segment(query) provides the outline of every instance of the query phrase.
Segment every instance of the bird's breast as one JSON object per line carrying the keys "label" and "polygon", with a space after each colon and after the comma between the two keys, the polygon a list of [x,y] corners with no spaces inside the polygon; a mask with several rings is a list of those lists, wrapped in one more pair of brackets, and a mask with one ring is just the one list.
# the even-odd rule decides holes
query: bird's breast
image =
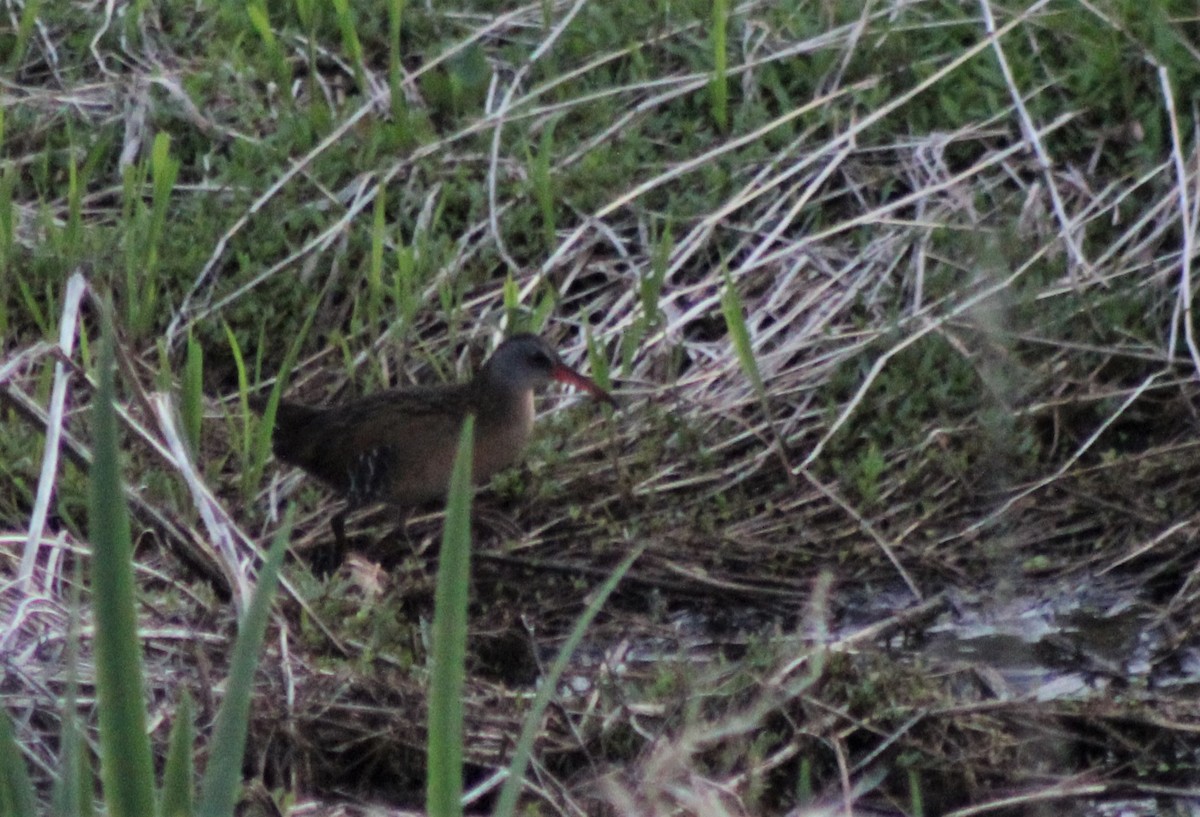
{"label": "bird's breast", "polygon": [[486,480],[494,473],[507,467],[518,460],[532,431],[534,420],[534,400],[532,390],[527,390],[512,401],[508,411],[493,417],[483,414],[479,419],[476,430],[473,474],[476,481]]}

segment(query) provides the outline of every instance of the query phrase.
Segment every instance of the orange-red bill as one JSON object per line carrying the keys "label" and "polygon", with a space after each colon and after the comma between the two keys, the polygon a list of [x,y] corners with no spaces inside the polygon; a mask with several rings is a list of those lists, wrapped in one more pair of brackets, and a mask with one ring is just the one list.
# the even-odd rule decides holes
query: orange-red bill
{"label": "orange-red bill", "polygon": [[607,402],[615,408],[617,404],[616,400],[606,391],[589,378],[562,364],[558,364],[551,373],[551,377],[555,380],[584,390],[591,394],[594,398]]}

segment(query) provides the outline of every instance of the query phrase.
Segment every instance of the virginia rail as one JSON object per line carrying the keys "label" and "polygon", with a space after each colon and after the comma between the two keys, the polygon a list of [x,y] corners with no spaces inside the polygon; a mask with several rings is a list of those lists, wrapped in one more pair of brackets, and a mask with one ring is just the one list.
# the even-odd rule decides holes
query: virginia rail
{"label": "virginia rail", "polygon": [[[277,409],[272,448],[278,458],[315,476],[346,498],[346,505],[331,520],[339,562],[345,551],[344,523],[348,513],[358,507],[379,502],[412,507],[445,496],[462,425],[468,413],[476,416],[473,477],[479,483],[518,460],[534,422],[533,389],[553,380],[581,388],[615,407],[615,400],[595,382],[564,364],[556,353],[541,337],[523,332],[504,340],[469,383],[403,388],[378,392],[340,406],[321,408],[282,401]],[[264,399],[254,403],[261,411]]]}

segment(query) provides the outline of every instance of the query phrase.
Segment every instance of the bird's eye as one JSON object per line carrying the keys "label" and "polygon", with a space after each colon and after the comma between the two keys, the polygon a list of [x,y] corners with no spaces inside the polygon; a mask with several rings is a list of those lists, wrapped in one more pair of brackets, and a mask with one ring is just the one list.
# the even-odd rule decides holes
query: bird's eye
{"label": "bird's eye", "polygon": [[548,370],[553,368],[553,363],[549,356],[544,351],[538,350],[534,350],[530,353],[529,360],[530,364],[537,368]]}

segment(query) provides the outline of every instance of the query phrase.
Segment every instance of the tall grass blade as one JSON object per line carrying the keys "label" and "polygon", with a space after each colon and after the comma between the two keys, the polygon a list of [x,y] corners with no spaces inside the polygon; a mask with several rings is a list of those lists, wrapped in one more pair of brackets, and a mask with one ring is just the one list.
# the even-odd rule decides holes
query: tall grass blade
{"label": "tall grass blade", "polygon": [[149,330],[156,319],[159,288],[159,251],[166,228],[167,210],[178,174],[180,162],[172,157],[170,151],[171,141],[169,135],[159,131],[154,140],[150,154],[151,206],[142,239],[142,265],[136,289],[127,295],[136,303],[136,320],[131,328],[135,334],[140,335]]}
{"label": "tall grass blade", "polygon": [[236,373],[241,423],[241,434],[234,439],[241,439],[241,461],[243,465],[248,462],[251,448],[251,416],[248,399],[249,383],[247,368],[240,344],[237,339],[236,335],[228,323],[224,321],[223,325]]}
{"label": "tall grass blade", "polygon": [[551,170],[551,158],[554,154],[554,130],[558,119],[552,118],[544,125],[540,138],[537,153],[533,155],[527,154],[530,183],[541,215],[543,239],[546,253],[553,253],[557,243],[557,234],[553,177]]}
{"label": "tall grass blade", "polygon": [[373,220],[371,238],[371,252],[367,272],[367,295],[366,322],[372,332],[377,331],[382,319],[383,297],[383,269],[385,242],[387,226],[386,213],[386,186],[380,185],[376,193],[373,209]]}
{"label": "tall grass blade", "polygon": [[93,415],[95,453],[90,474],[89,534],[92,542],[91,583],[95,619],[96,697],[100,731],[100,753],[103,787],[109,814],[115,817],[144,817],[154,812],[154,783],[150,744],[147,734],[143,674],[135,608],[130,526],[120,480],[114,380],[114,337],[110,311],[103,317],[103,331],[97,369],[98,384]]}
{"label": "tall grass blade", "polygon": [[[10,167],[0,169],[0,292],[10,292],[10,266],[13,258],[16,212],[13,201],[14,188],[18,173]],[[8,298],[0,298],[0,336],[7,336],[9,327]],[[0,105],[0,132],[3,128],[3,107]],[[0,140],[0,147],[4,143]]]}
{"label": "tall grass blade", "polygon": [[401,44],[401,35],[405,4],[405,0],[388,0],[388,48],[389,60],[388,81],[391,100],[391,109],[394,121],[401,124],[405,122],[405,113],[406,107],[403,86],[403,70]]}
{"label": "tall grass blade", "polygon": [[433,649],[427,739],[427,811],[430,817],[460,817],[463,813],[462,799],[463,715],[462,695],[465,683],[465,665],[470,568],[472,475],[475,418],[471,414],[463,425],[451,480],[438,570],[433,631]]}
{"label": "tall grass blade", "polygon": [[728,0],[712,0],[712,23],[710,43],[713,51],[713,70],[709,84],[710,104],[714,123],[721,132],[726,132],[729,126],[728,105],[727,42],[727,30],[729,11]]}
{"label": "tall grass blade", "polygon": [[[80,182],[75,150],[71,149],[67,163],[67,191],[68,213],[67,222],[62,234],[62,254],[64,261],[63,267],[73,268],[79,264],[79,254],[83,246],[82,197],[83,186]],[[68,127],[68,132],[73,143],[72,129]]]}
{"label": "tall grass blade", "polygon": [[201,786],[201,792],[196,814],[200,817],[228,817],[233,814],[241,782],[241,773],[254,679],[269,617],[280,566],[290,537],[294,514],[294,505],[290,507],[259,572],[257,584],[249,607],[240,624],[226,687],[226,694],[217,715],[210,744],[209,760]]}
{"label": "tall grass blade", "polygon": [[203,413],[203,353],[201,345],[189,330],[180,404],[184,432],[193,456],[198,456],[200,449]]}
{"label": "tall grass blade", "polygon": [[0,710],[0,814],[15,817],[35,817],[37,813],[35,793],[7,711]]}
{"label": "tall grass blade", "polygon": [[349,0],[331,0],[341,35],[343,48],[354,70],[359,92],[365,97],[370,94],[371,89],[366,80],[363,65],[363,48],[355,26],[354,15]]}
{"label": "tall grass blade", "polygon": [[508,774],[493,813],[493,817],[513,817],[535,739],[540,732],[543,717],[573,654],[580,644],[592,622],[616,587],[645,549],[645,544],[639,546],[622,561],[595,594],[576,622],[566,641],[562,645],[546,676],[542,680],[529,712],[525,716],[521,734],[509,765]]}
{"label": "tall grass blade", "polygon": [[750,382],[759,401],[774,442],[774,448],[789,483],[793,483],[796,477],[788,455],[787,447],[777,427],[745,320],[742,302],[727,269],[724,269],[724,287],[721,297],[723,315],[741,368]]}
{"label": "tall grass blade", "polygon": [[190,694],[184,688],[175,712],[163,774],[160,817],[191,817],[194,813],[194,772],[193,749],[195,740],[194,707]]}
{"label": "tall grass blade", "polygon": [[93,800],[95,785],[94,773],[88,760],[89,756],[80,726],[77,710],[78,690],[80,589],[82,585],[82,564],[77,561],[73,568],[69,606],[70,614],[66,643],[67,686],[63,700],[59,758],[59,775],[54,784],[52,796],[54,814],[64,817],[90,817],[94,812]]}
{"label": "tall grass blade", "polygon": [[[59,775],[54,784],[52,795],[55,815],[66,817],[82,817],[93,813],[93,798],[94,780],[91,769],[86,762],[86,750],[75,709],[76,703],[74,691],[64,700],[59,755]],[[7,813],[0,809],[0,814]]]}

